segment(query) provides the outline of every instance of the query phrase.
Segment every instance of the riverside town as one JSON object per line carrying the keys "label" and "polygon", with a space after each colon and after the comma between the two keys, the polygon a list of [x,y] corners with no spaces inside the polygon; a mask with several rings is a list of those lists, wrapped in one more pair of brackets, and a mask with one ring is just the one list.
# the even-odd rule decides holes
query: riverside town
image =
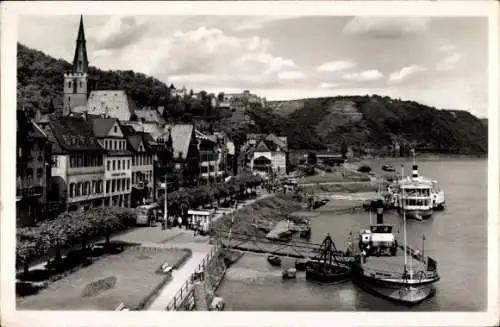
{"label": "riverside town", "polygon": [[[88,29],[86,16],[73,21],[71,34],[77,37],[71,63],[57,59],[18,43],[16,230],[16,304],[18,310],[211,311],[319,311],[482,310],[486,309],[487,141],[488,122],[465,110],[443,110],[410,101],[375,95],[342,96],[280,101],[267,99],[246,89],[233,93],[196,91],[128,70],[104,70],[89,66],[99,51],[87,51],[103,46],[85,33],[101,29]],[[352,81],[369,75],[352,73],[344,79]],[[323,65],[323,71],[341,69]],[[225,32],[209,30],[222,38]],[[177,38],[189,34],[177,31]]]}

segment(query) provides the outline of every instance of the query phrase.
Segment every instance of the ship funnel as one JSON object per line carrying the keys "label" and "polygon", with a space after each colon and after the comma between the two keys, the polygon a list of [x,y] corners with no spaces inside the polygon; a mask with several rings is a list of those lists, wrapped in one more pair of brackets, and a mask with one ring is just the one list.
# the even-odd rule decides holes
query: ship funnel
{"label": "ship funnel", "polygon": [[377,224],[383,224],[383,214],[384,204],[383,200],[378,200],[376,204],[377,220]]}
{"label": "ship funnel", "polygon": [[413,165],[412,168],[412,178],[418,178],[419,176],[418,165]]}

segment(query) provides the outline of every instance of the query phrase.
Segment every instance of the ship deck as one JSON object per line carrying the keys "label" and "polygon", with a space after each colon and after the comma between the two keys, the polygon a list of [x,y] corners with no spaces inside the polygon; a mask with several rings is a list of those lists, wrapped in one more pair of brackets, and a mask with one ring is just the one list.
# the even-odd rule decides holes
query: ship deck
{"label": "ship deck", "polygon": [[[401,275],[404,271],[404,250],[399,247],[396,256],[370,256],[366,258],[366,262],[360,261],[360,267],[364,270],[365,274],[380,273],[394,274]],[[420,271],[426,271],[427,267],[426,263],[424,262],[422,258],[415,255],[413,257],[410,253],[414,250],[410,249],[409,248],[407,258],[407,268],[408,272],[412,271],[416,273]]]}

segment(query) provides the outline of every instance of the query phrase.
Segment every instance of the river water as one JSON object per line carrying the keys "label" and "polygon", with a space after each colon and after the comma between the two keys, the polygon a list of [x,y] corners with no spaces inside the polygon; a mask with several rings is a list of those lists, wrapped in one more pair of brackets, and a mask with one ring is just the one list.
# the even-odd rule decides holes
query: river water
{"label": "river water", "polygon": [[[408,220],[407,227],[408,243],[422,249],[422,235],[425,235],[424,252],[438,261],[438,269],[441,279],[436,285],[436,295],[410,310],[417,311],[486,311],[487,301],[487,160],[447,160],[435,161],[428,160],[418,162],[421,174],[426,177],[439,180],[446,196],[446,210],[435,213],[429,220],[422,222]],[[409,309],[366,293],[350,282],[340,285],[325,286],[306,282],[304,272],[298,272],[296,280],[282,280],[280,268],[270,267],[264,255],[246,254],[229,269],[217,292],[227,301],[226,310],[245,311],[402,311]],[[348,234],[351,230],[354,235],[370,223],[368,213],[359,211],[354,214],[339,215],[334,213],[333,205],[326,205],[318,210],[318,216],[312,218],[312,242],[320,244],[328,231],[339,249],[345,250]],[[403,231],[399,218],[395,213],[385,212],[384,221],[395,225],[395,230]],[[366,162],[376,171],[382,166],[390,160]],[[400,167],[402,161],[391,161],[396,168]],[[405,166],[406,174],[412,165],[407,162]],[[283,259],[283,265],[287,265],[287,259]]]}

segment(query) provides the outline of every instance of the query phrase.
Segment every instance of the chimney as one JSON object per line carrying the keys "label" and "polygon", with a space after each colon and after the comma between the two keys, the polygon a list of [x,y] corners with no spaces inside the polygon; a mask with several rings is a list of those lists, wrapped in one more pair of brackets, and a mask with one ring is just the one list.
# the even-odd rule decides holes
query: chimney
{"label": "chimney", "polygon": [[418,178],[419,176],[418,165],[413,165],[412,168],[412,178]]}

